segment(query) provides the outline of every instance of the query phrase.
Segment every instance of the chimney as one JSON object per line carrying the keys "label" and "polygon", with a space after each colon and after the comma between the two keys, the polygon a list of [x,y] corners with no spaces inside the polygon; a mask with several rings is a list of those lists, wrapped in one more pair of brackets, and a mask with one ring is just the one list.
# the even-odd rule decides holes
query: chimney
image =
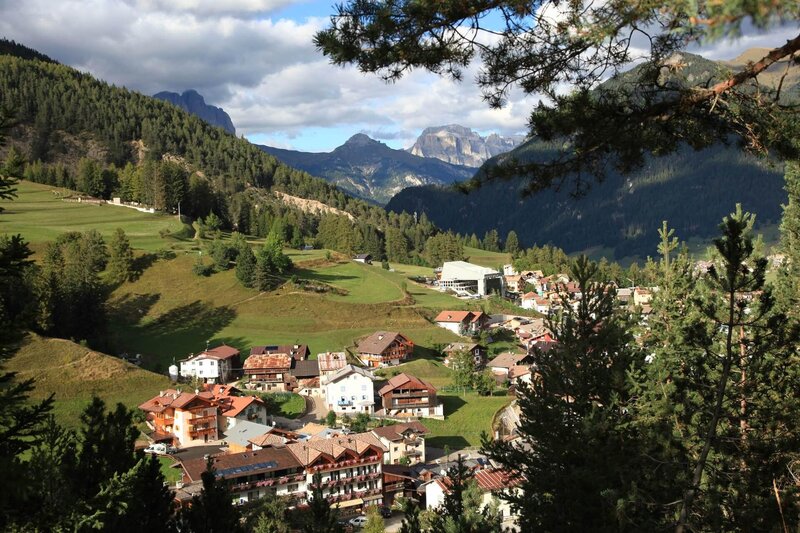
{"label": "chimney", "polygon": [[195,392],[196,395],[199,394],[199,388],[198,390],[196,387]]}
{"label": "chimney", "polygon": [[159,397],[163,397],[165,393],[164,392],[162,389],[160,392],[159,390]]}

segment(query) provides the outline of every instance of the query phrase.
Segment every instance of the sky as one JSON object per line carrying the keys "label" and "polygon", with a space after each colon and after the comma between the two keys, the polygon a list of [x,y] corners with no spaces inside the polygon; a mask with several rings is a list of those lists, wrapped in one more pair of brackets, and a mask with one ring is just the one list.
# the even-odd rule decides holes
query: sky
{"label": "sky", "polygon": [[[487,106],[474,82],[477,64],[465,71],[464,82],[458,83],[419,70],[394,83],[386,84],[378,76],[359,73],[356,67],[334,67],[312,44],[313,33],[325,27],[333,10],[333,0],[0,0],[0,35],[29,46],[61,62],[111,83],[147,94],[195,89],[211,104],[221,107],[230,115],[239,135],[261,144],[313,152],[330,151],[356,133],[365,133],[396,149],[409,147],[424,128],[457,123],[485,134],[496,132],[505,135],[525,133],[528,116],[538,97],[513,92],[506,107],[494,111]],[[748,33],[738,41],[717,43],[701,52],[711,59],[728,59],[753,46],[774,46],[797,34],[797,26],[778,28],[768,35]]]}

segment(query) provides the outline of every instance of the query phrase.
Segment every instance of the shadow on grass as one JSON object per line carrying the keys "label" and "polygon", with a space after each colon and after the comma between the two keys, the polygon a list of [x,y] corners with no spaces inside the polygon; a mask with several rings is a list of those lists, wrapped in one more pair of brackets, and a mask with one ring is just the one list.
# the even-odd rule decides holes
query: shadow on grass
{"label": "shadow on grass", "polygon": [[469,447],[470,443],[463,437],[459,436],[442,436],[438,437],[426,438],[426,445],[432,447],[444,449],[446,446],[453,450],[460,450]]}
{"label": "shadow on grass", "polygon": [[127,293],[123,296],[115,300],[111,306],[109,317],[112,322],[120,322],[128,324],[138,324],[140,321],[159,300],[160,294],[141,294]]}
{"label": "shadow on grass", "polygon": [[445,417],[449,416],[458,411],[462,407],[466,405],[466,401],[459,396],[452,396],[449,395],[445,396],[439,396],[439,400],[440,400],[444,407],[444,413]]}

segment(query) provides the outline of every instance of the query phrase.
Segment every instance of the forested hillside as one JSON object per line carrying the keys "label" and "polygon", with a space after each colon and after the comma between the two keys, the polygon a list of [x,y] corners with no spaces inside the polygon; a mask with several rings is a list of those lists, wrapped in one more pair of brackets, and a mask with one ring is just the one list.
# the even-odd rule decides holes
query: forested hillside
{"label": "forested hillside", "polygon": [[[441,228],[479,236],[496,227],[501,235],[513,229],[524,246],[551,244],[570,252],[599,248],[613,249],[615,258],[650,255],[658,240],[657,230],[665,219],[685,238],[707,238],[715,234],[718,221],[741,202],[746,210],[756,213],[760,224],[778,222],[785,198],[782,165],[746,154],[734,140],[728,145],[719,144],[697,151],[686,146],[667,156],[646,159],[642,167],[625,176],[613,170],[613,161],[609,162],[604,182],[592,185],[584,195],[575,198],[572,183],[563,190],[543,190],[527,198],[522,195],[525,180],[485,181],[492,168],[510,158],[522,162],[549,162],[557,150],[534,137],[514,150],[488,161],[476,175],[476,181],[484,181],[480,188],[468,194],[437,187],[416,187],[403,190],[387,204],[388,211],[424,213]],[[683,54],[678,74],[670,74],[679,80],[713,79],[725,71],[725,66],[691,54]],[[617,79],[610,80],[606,85],[623,84],[636,73],[635,69]],[[787,86],[783,95],[792,94],[795,88]]]}
{"label": "forested hillside", "polygon": [[[438,231],[428,222],[418,223],[412,215],[389,215],[382,209],[350,196],[325,181],[285,165],[246,140],[235,137],[166,102],[108,84],[64,65],[44,61],[29,49],[16,45],[4,47],[0,56],[0,107],[15,111],[7,146],[0,150],[0,157],[11,174],[41,183],[65,187],[103,198],[115,197],[156,207],[165,212],[176,212],[179,203],[183,214],[198,218],[214,213],[226,227],[262,237],[274,229],[286,243],[313,242],[348,253],[366,251],[382,258],[384,234],[391,229],[403,239],[402,249],[412,256],[422,252],[426,239]],[[354,215],[355,221],[328,215],[339,228],[339,237],[317,241],[321,216],[284,204],[272,191],[318,201]],[[21,59],[17,53],[34,59]]]}

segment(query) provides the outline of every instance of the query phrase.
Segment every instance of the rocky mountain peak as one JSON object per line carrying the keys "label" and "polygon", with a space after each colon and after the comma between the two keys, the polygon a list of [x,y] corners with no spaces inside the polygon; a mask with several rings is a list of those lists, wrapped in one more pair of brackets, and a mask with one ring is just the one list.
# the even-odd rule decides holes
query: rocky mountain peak
{"label": "rocky mountain peak", "polygon": [[193,114],[212,125],[221,127],[232,134],[237,133],[230,117],[223,109],[206,103],[204,97],[194,89],[189,89],[180,94],[175,92],[163,91],[153,95],[155,98],[166,101],[183,109],[188,112]]}
{"label": "rocky mountain peak", "polygon": [[503,137],[494,133],[485,138],[469,128],[455,124],[445,126],[431,127],[425,129],[415,143],[408,151],[413,154],[422,157],[435,158],[453,164],[474,167],[478,167],[491,157],[509,151],[518,145],[525,139],[521,136]]}

